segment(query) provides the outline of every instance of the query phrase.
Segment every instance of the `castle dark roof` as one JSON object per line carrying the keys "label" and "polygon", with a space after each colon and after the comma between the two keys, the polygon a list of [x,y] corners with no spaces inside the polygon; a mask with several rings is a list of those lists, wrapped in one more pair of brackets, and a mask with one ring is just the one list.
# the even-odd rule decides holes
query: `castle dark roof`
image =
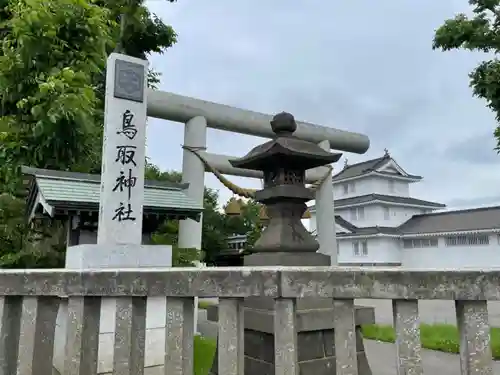
{"label": "castle dark roof", "polygon": [[[339,215],[335,215],[335,223],[340,226],[346,229],[351,232],[354,232],[360,229],[356,226],[348,221],[344,219]],[[311,233],[316,234],[317,231],[315,230]]]}
{"label": "castle dark roof", "polygon": [[[370,172],[374,172],[378,169],[381,168],[391,161],[395,161],[388,154],[381,157],[374,159],[350,165],[345,166],[344,169],[332,177],[332,181],[338,181],[350,178],[361,176]],[[405,174],[404,177],[415,179],[422,179],[422,177],[420,176]],[[377,173],[390,176],[395,174],[381,172],[377,172]]]}
{"label": "castle dark roof", "polygon": [[424,206],[436,208],[443,208],[447,206],[440,203],[423,200],[409,197],[404,197],[388,195],[378,194],[368,194],[366,195],[358,196],[349,198],[339,199],[335,199],[335,207],[339,208],[363,203],[368,203],[374,201],[378,201],[388,203],[398,203],[402,204]]}
{"label": "castle dark roof", "polygon": [[430,233],[483,230],[500,229],[500,206],[489,207],[461,210],[415,215],[409,220],[399,227],[399,231],[403,234]]}
{"label": "castle dark roof", "polygon": [[412,234],[433,233],[460,232],[500,229],[500,206],[489,207],[422,214],[413,216],[408,221],[397,227],[384,227],[380,226],[362,227],[358,227],[346,220],[338,221],[336,217],[336,223],[353,233],[337,233],[337,237],[373,235],[381,234],[407,236]]}
{"label": "castle dark roof", "polygon": [[342,227],[352,232],[354,232],[358,230],[359,228],[353,224],[348,221],[344,219],[339,215],[335,215],[335,222]]}
{"label": "castle dark roof", "polygon": [[363,236],[380,234],[393,235],[402,235],[396,226],[396,228],[392,227],[371,226],[369,227],[359,227],[354,231],[350,233],[337,233],[336,236],[338,237],[342,237]]}

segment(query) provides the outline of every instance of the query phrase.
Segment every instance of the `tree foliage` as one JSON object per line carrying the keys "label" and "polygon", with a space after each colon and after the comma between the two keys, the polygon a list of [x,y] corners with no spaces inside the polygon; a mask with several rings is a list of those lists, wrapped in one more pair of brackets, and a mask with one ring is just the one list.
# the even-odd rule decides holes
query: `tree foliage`
{"label": "tree foliage", "polygon": [[[65,224],[54,220],[46,227],[34,229],[27,226],[20,169],[22,165],[41,168],[93,173],[100,173],[104,109],[105,79],[105,67],[107,56],[118,47],[122,53],[145,59],[152,53],[162,53],[177,41],[174,30],[148,11],[143,0],[0,0],[0,32],[2,39],[0,46],[0,267],[57,267],[64,260],[65,242]],[[229,229],[227,217],[218,209],[218,192],[205,188],[203,232],[202,245],[207,260],[213,259],[213,254],[225,247]],[[177,249],[178,221],[166,221],[153,236],[156,243],[168,243],[174,246],[173,263],[178,266],[189,265],[201,255],[194,249]],[[146,179],[180,182],[181,174],[177,172],[162,172],[157,166],[147,163]],[[160,75],[150,70],[149,83],[152,88],[159,83]]]}
{"label": "tree foliage", "polygon": [[[102,129],[103,125],[105,65],[108,54],[116,47],[117,41],[121,37],[125,53],[142,59],[154,52],[162,52],[176,42],[176,35],[172,28],[150,13],[142,0],[117,0],[107,1],[77,0],[0,0],[3,10],[0,14],[3,39],[0,52],[0,95],[1,99],[0,118],[0,185],[3,191],[15,192],[19,178],[19,168],[22,164],[43,168],[91,172],[99,172],[101,165],[100,161]],[[120,16],[124,13],[128,15],[127,28],[120,34]],[[150,72],[151,84],[158,82],[158,73]]]}
{"label": "tree foliage", "polygon": [[0,185],[3,191],[15,193],[18,186],[20,165],[29,165],[44,168],[67,170],[71,166],[79,170],[90,163],[98,163],[99,155],[95,146],[95,137],[100,129],[96,122],[101,105],[94,92],[92,77],[104,68],[106,48],[111,42],[109,31],[114,26],[109,20],[109,10],[81,0],[62,0],[52,1],[20,0],[9,3],[10,18],[3,22],[4,28],[8,30],[3,39],[0,60],[0,92],[1,98],[0,129],[2,133],[2,141],[0,145]]}
{"label": "tree foliage", "polygon": [[[248,238],[247,243],[251,246],[260,235],[262,229],[259,218],[260,205],[252,201],[248,201],[246,204],[242,205],[242,215],[235,217],[227,216],[220,208],[218,202],[219,199],[218,192],[209,188],[205,188],[204,197],[204,205],[202,235],[202,244],[203,254],[198,254],[195,249],[178,249],[178,233],[179,225],[178,221],[167,220],[152,237],[156,244],[168,244],[173,246],[174,251],[173,264],[179,266],[183,266],[191,264],[195,260],[202,258],[206,263],[212,263],[219,251],[227,248],[227,237],[236,234],[247,234]],[[173,171],[167,171],[161,172],[159,168],[148,163],[146,170],[146,178],[164,181],[177,182],[181,182],[182,176],[179,172]]]}
{"label": "tree foliage", "polygon": [[[60,249],[60,243],[48,241],[28,228],[26,221],[20,171],[22,164],[34,167],[85,172],[99,172],[101,165],[102,132],[103,128],[105,63],[108,55],[116,46],[118,37],[122,38],[126,53],[143,58],[153,52],[162,52],[174,43],[176,36],[172,28],[150,13],[141,0],[106,1],[88,0],[0,0],[0,31],[2,38],[0,46],[0,193],[2,197],[0,201],[0,266],[53,266]],[[119,18],[125,11],[129,21],[124,33],[120,33]],[[59,223],[52,223],[50,238],[56,238],[63,229]],[[150,83],[158,82],[159,74],[151,72]],[[42,242],[48,242],[47,247],[40,246]],[[29,248],[34,240],[37,246]]]}
{"label": "tree foliage", "polygon": [[[251,199],[244,201],[238,199],[238,203],[241,209],[240,215],[227,217],[227,232],[234,234],[244,234],[247,236],[246,241],[246,249],[250,251],[256,241],[260,236],[263,229],[263,224],[260,216],[262,205]],[[227,204],[228,204],[237,198],[232,198]]]}
{"label": "tree foliage", "polygon": [[[486,100],[488,107],[496,114],[496,119],[500,124],[500,60],[496,57],[500,50],[500,0],[469,0],[473,13],[471,17],[464,14],[458,14],[452,19],[446,20],[442,26],[436,30],[433,42],[433,48],[445,51],[459,49],[483,52],[493,57],[480,63],[478,67],[470,73],[470,84],[473,90],[473,95]],[[498,144],[495,150],[500,151],[500,125],[493,131]]]}

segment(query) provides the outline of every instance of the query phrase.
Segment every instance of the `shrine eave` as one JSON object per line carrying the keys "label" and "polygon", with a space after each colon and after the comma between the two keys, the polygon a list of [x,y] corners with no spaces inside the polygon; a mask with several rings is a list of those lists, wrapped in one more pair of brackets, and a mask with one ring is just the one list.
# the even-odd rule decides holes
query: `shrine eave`
{"label": "shrine eave", "polygon": [[[37,214],[47,215],[52,217],[69,212],[76,212],[80,211],[93,212],[99,212],[100,180],[91,175],[69,172],[64,172],[64,177],[56,171],[38,170],[30,169],[30,179],[27,198],[27,214],[31,220]],[[187,196],[184,184],[177,184],[171,183],[163,184],[159,183],[155,184],[146,183],[144,190],[144,201],[143,205],[144,215],[156,216],[160,218],[183,219],[189,218],[198,221],[204,207]]]}

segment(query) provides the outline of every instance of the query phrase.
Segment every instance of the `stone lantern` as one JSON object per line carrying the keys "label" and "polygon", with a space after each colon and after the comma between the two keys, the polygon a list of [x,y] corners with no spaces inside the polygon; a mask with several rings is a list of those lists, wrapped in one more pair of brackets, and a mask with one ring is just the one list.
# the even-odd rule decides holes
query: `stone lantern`
{"label": "stone lantern", "polygon": [[314,193],[305,186],[305,172],[309,169],[338,161],[342,154],[327,152],[314,143],[301,140],[293,136],[297,126],[292,114],[283,112],[275,116],[271,122],[271,127],[276,135],[274,139],[256,147],[242,158],[230,161],[233,167],[264,171],[264,188],[255,194],[255,199],[265,205],[269,221],[267,226],[253,248],[253,253],[294,253],[299,254],[316,253],[319,247],[318,243],[306,229],[301,221],[307,209],[306,202],[314,198]]}
{"label": "stone lantern", "polygon": [[[269,220],[265,229],[255,244],[250,255],[244,257],[244,266],[330,266],[330,256],[316,252],[320,246],[300,221],[307,209],[306,202],[315,198],[313,192],[305,187],[305,172],[309,169],[338,161],[341,154],[327,152],[316,144],[301,140],[293,136],[297,126],[293,116],[285,112],[275,115],[271,123],[272,129],[276,135],[274,139],[256,147],[242,158],[230,161],[234,167],[255,170],[261,170],[264,174],[264,188],[255,194],[255,199],[265,205]],[[300,374],[335,374],[333,303],[332,299],[316,298],[297,299],[297,339]],[[254,297],[245,299],[244,329],[245,367],[245,375],[274,374],[274,299],[262,297]],[[357,331],[358,367],[361,375],[372,375],[364,351],[359,325],[373,323],[374,319],[373,308],[357,312]],[[208,309],[208,320],[217,321],[217,307]],[[216,361],[210,373],[217,374]],[[332,221],[332,231],[336,226]]]}

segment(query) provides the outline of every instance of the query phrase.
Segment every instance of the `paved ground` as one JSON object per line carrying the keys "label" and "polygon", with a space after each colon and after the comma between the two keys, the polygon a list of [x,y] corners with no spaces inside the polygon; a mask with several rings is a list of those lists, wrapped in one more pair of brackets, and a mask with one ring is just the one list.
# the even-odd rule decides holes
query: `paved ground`
{"label": "paved ground", "polygon": [[[421,322],[428,323],[443,323],[456,324],[454,301],[444,301],[438,300],[434,301],[428,300],[424,301],[419,301],[419,313]],[[355,301],[357,305],[370,306],[375,307],[375,317],[377,323],[386,324],[392,324],[392,302],[389,300],[360,299]],[[500,327],[500,302],[496,301],[488,303],[488,305],[490,324],[495,327]]]}
{"label": "paved ground", "polygon": [[[393,345],[371,341],[365,341],[365,345],[367,352],[369,362],[372,368],[373,375],[397,375],[395,365],[395,350]],[[423,354],[424,374],[429,375],[455,375],[460,374],[460,365],[458,355],[449,354],[425,350],[424,349]],[[159,375],[163,374],[163,366],[149,367],[145,371],[145,375]],[[493,373],[500,374],[500,363],[496,362],[494,366]],[[58,372],[52,375],[60,375]]]}
{"label": "paved ground", "polygon": [[[365,347],[370,365],[374,375],[396,375],[396,355],[394,345],[370,340],[365,340]],[[428,350],[423,350],[422,354],[425,374],[434,375],[455,375],[460,374],[460,365],[459,356],[455,354],[451,354]],[[419,309],[421,321],[427,323],[443,323],[456,324],[454,301],[419,301]],[[376,321],[382,324],[392,324],[392,306],[391,301],[383,300],[357,300],[355,304],[367,306],[371,306],[375,308]],[[500,327],[500,302],[493,302],[488,304],[490,322],[491,326]],[[500,362],[495,362],[493,372],[495,374],[500,374]]]}
{"label": "paved ground", "polygon": [[[364,343],[369,363],[373,373],[372,375],[396,375],[396,357],[395,346],[392,344],[384,343],[371,340],[365,340]],[[429,375],[455,375],[460,374],[460,365],[459,356],[455,354],[451,354],[428,350],[422,350],[422,357],[425,373]],[[216,326],[207,326],[203,324],[202,334],[212,337],[216,334]],[[493,374],[500,374],[500,362],[495,362]],[[147,374],[148,375],[157,375],[155,373]]]}
{"label": "paved ground", "polygon": [[[387,344],[369,340],[365,340],[365,347],[370,365],[372,369],[373,375],[396,375],[395,358],[395,348],[393,344]],[[423,350],[422,357],[424,368],[424,374],[435,375],[455,375],[460,374],[460,364],[458,355],[428,350]],[[495,361],[493,372],[495,374],[500,374],[500,363]]]}
{"label": "paved ground", "polygon": [[[395,346],[392,344],[383,343],[370,340],[365,340],[365,347],[370,365],[374,375],[389,375],[396,374],[395,361],[396,361]],[[432,375],[453,375],[460,374],[460,363],[458,355],[445,353],[429,350],[423,350],[422,357],[424,368],[424,373]],[[456,324],[454,301],[427,301],[419,301],[419,313],[421,322],[428,323],[443,323]],[[377,323],[386,324],[392,324],[392,305],[391,301],[383,300],[356,300],[357,305],[371,306],[375,308],[375,318]],[[492,302],[488,304],[490,324],[495,327],[500,327],[500,302]],[[500,362],[495,362],[493,373],[500,374]]]}

